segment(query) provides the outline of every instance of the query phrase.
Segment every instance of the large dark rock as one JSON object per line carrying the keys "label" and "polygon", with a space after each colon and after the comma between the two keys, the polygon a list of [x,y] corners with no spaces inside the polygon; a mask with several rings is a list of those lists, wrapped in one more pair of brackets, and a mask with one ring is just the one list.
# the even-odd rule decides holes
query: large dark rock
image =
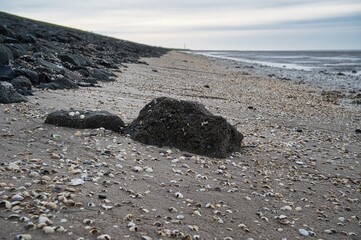
{"label": "large dark rock", "polygon": [[0,35],[11,37],[13,37],[16,35],[4,25],[0,24]]}
{"label": "large dark rock", "polygon": [[0,66],[7,65],[9,65],[11,59],[12,61],[13,59],[13,55],[10,49],[5,46],[2,44],[0,44]]}
{"label": "large dark rock", "polygon": [[42,83],[37,86],[37,88],[46,89],[58,90],[59,89],[78,89],[79,87],[77,83],[65,77],[60,77],[51,82],[46,83]]}
{"label": "large dark rock", "polygon": [[39,74],[36,72],[31,70],[25,69],[16,69],[15,72],[17,76],[24,76],[30,80],[32,84],[32,85],[36,86],[39,82]]}
{"label": "large dark rock", "polygon": [[18,42],[25,43],[36,43],[36,37],[31,34],[26,33],[22,33],[18,35],[17,38],[20,41]]}
{"label": "large dark rock", "polygon": [[63,62],[67,62],[79,67],[80,66],[88,66],[88,62],[87,61],[82,55],[76,54],[62,54],[58,56]]}
{"label": "large dark rock", "polygon": [[4,81],[5,82],[0,82],[0,103],[6,103],[4,104],[13,103],[25,102],[28,100],[23,96],[19,94],[19,93],[15,91],[14,87],[9,83]]}
{"label": "large dark rock", "polygon": [[163,97],[155,99],[149,103],[140,111],[139,115],[127,128],[125,132],[131,135],[132,139],[143,143],[152,145],[176,147],[182,150],[202,155],[219,158],[225,158],[233,152],[240,150],[241,143],[243,136],[237,129],[229,124],[223,117],[214,115],[210,112],[202,105],[196,102],[182,101],[170,98]]}
{"label": "large dark rock", "polygon": [[23,76],[18,76],[20,77],[17,77],[11,80],[11,83],[15,89],[20,89],[24,88],[28,90],[31,90],[32,85],[30,80],[27,78]]}
{"label": "large dark rock", "polygon": [[9,66],[0,66],[0,80],[8,81],[14,78],[15,78],[15,73],[11,67]]}
{"label": "large dark rock", "polygon": [[6,46],[11,52],[14,58],[15,59],[16,59],[27,54],[31,49],[27,44],[7,44]]}
{"label": "large dark rock", "polygon": [[116,132],[120,132],[124,126],[124,123],[121,118],[117,116],[106,111],[91,111],[62,110],[53,112],[48,115],[44,123],[73,128],[82,128],[80,129],[89,128],[98,128],[102,127]]}

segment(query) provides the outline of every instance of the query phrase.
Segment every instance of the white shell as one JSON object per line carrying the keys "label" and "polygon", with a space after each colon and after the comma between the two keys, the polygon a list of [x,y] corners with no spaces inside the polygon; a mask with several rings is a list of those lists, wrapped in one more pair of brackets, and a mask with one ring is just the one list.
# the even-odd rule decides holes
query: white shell
{"label": "white shell", "polygon": [[18,235],[13,239],[18,240],[31,240],[32,238],[32,236],[28,234],[20,234]]}
{"label": "white shell", "polygon": [[48,226],[43,227],[42,229],[44,233],[49,234],[55,233],[55,231],[54,227]]}

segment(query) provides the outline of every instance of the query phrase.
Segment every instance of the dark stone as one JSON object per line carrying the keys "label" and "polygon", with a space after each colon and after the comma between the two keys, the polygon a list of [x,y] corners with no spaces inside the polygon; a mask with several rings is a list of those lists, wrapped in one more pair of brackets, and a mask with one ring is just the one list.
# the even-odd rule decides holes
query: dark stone
{"label": "dark stone", "polygon": [[356,129],[355,132],[357,133],[361,133],[361,129]]}
{"label": "dark stone", "polygon": [[27,54],[31,49],[28,45],[24,44],[9,44],[7,45],[6,45],[10,50],[14,58],[14,59],[18,59],[18,58]]}
{"label": "dark stone", "polygon": [[27,100],[26,98],[17,92],[15,90],[13,86],[8,82],[7,82],[3,81],[5,82],[0,82],[0,103],[6,103],[4,104],[13,103],[26,102]]}
{"label": "dark stone", "polygon": [[18,76],[20,77],[17,77],[11,80],[11,83],[15,89],[20,89],[24,88],[30,90],[31,90],[31,85],[32,87],[31,81],[27,78],[23,76]]}
{"label": "dark stone", "polygon": [[88,62],[87,61],[82,55],[76,54],[63,54],[58,56],[60,60],[64,61],[62,62],[67,62],[72,64],[76,66],[88,66]]}
{"label": "dark stone", "polygon": [[40,83],[38,86],[37,84],[37,88],[42,89],[49,89],[54,90],[63,89],[62,86],[54,82],[49,82],[51,83]]}
{"label": "dark stone", "polygon": [[115,76],[115,75],[106,70],[102,69],[95,69],[95,68],[90,70],[91,77],[100,81],[111,81],[115,80],[110,78],[114,76]]}
{"label": "dark stone", "polygon": [[223,158],[228,156],[233,152],[240,150],[241,143],[243,136],[237,129],[229,124],[223,117],[214,115],[210,112],[202,105],[196,102],[182,101],[166,97],[162,97],[153,100],[149,103],[140,111],[139,115],[127,128],[125,132],[130,134],[131,138],[142,143],[153,145],[175,147],[193,153],[212,157]]}
{"label": "dark stone", "polygon": [[355,74],[358,72],[356,70],[352,70],[352,73]]}
{"label": "dark stone", "polygon": [[7,65],[9,65],[11,59],[12,61],[13,59],[13,55],[10,49],[5,46],[2,44],[0,44],[0,66]]}
{"label": "dark stone", "polygon": [[4,25],[0,24],[0,35],[11,37],[14,37],[14,33],[10,30]]}
{"label": "dark stone", "polygon": [[16,69],[15,72],[16,75],[19,76],[24,76],[29,79],[32,84],[32,85],[36,86],[39,82],[39,74],[36,72],[31,70],[25,69]]}
{"label": "dark stone", "polygon": [[77,82],[77,85],[80,87],[95,87],[97,86],[93,83],[81,82]]}
{"label": "dark stone", "polygon": [[23,33],[21,35],[20,33],[17,37],[17,39],[20,41],[18,42],[25,43],[36,43],[36,37],[31,34]]}
{"label": "dark stone", "polygon": [[3,80],[8,81],[14,78],[15,78],[15,73],[11,67],[9,66],[0,66],[0,80]]}
{"label": "dark stone", "polygon": [[206,88],[210,88],[210,85],[206,84],[203,86]]}
{"label": "dark stone", "polygon": [[18,39],[10,37],[7,37],[3,39],[3,43],[5,44],[9,44],[18,43],[19,42]]}
{"label": "dark stone", "polygon": [[116,132],[120,132],[125,125],[121,118],[117,116],[106,111],[90,111],[62,110],[53,112],[48,115],[44,123],[67,127],[84,129],[85,128],[98,128],[102,127]]}
{"label": "dark stone", "polygon": [[78,84],[71,80],[65,77],[62,77],[58,78],[53,82],[60,85],[61,87],[61,89],[75,89],[79,88]]}
{"label": "dark stone", "polygon": [[341,72],[340,72],[336,75],[339,76],[345,76],[345,74]]}

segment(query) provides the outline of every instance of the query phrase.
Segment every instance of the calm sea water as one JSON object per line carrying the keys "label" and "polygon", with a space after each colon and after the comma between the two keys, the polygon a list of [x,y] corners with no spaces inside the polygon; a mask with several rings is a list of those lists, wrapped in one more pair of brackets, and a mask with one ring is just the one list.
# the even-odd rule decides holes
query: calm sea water
{"label": "calm sea water", "polygon": [[324,71],[332,73],[343,73],[347,75],[361,75],[361,51],[196,51],[195,53],[208,56],[245,62],[259,64],[273,67],[311,71],[315,70],[318,71]]}

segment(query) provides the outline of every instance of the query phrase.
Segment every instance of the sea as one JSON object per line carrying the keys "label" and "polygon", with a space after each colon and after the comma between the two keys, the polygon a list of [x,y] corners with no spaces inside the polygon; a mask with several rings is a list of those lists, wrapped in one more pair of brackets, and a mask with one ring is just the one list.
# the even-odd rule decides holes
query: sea
{"label": "sea", "polygon": [[197,54],[209,57],[232,61],[241,65],[248,64],[256,67],[260,72],[262,71],[268,75],[275,74],[281,77],[293,79],[334,89],[348,89],[357,91],[361,90],[361,50],[349,50],[345,51],[192,51],[193,54]]}

